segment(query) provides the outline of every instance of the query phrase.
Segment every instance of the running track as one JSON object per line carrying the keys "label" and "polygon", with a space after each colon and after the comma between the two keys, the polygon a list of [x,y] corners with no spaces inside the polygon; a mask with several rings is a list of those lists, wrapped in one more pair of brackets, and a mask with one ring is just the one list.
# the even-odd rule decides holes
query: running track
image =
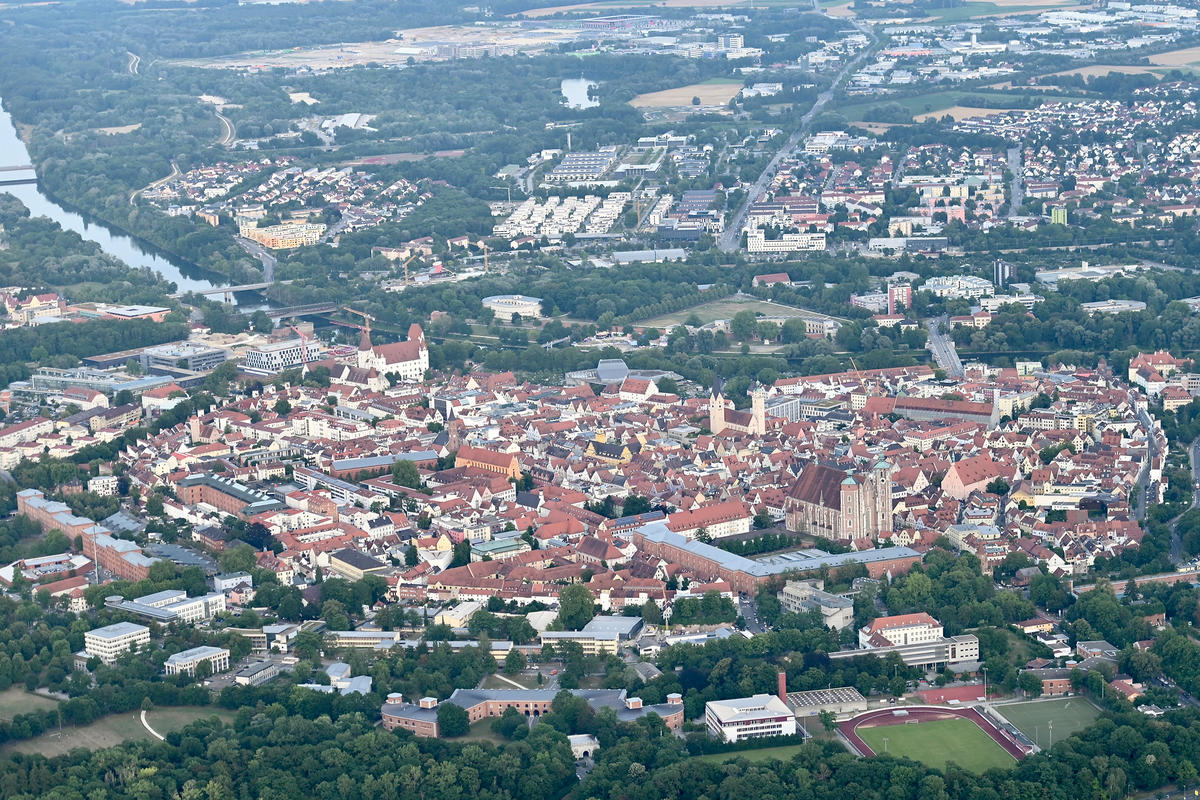
{"label": "running track", "polygon": [[[865,756],[875,756],[874,752],[857,734],[856,729],[862,725],[879,725],[902,724],[907,720],[931,721],[953,716],[961,717],[972,721],[1016,759],[1020,760],[1026,755],[1025,751],[994,724],[973,708],[961,708],[927,707],[900,707],[883,709],[862,714],[838,725],[841,732],[856,750]],[[894,712],[900,710],[907,711],[907,716],[896,717]]]}

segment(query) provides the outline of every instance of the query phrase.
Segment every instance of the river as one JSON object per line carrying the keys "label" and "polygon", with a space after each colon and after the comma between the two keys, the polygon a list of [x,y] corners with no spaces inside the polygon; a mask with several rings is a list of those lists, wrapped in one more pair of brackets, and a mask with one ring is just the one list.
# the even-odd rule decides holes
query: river
{"label": "river", "polygon": [[[227,279],[213,273],[203,273],[193,267],[177,264],[163,254],[152,252],[133,238],[97,220],[66,209],[50,199],[34,184],[0,186],[0,192],[7,192],[19,198],[30,210],[32,214],[49,217],[59,223],[62,227],[98,244],[103,251],[135,267],[148,267],[176,284],[180,291],[201,290],[231,285]],[[28,165],[32,163],[26,146],[19,137],[8,112],[0,104],[0,167]],[[251,303],[262,298],[248,297]]]}

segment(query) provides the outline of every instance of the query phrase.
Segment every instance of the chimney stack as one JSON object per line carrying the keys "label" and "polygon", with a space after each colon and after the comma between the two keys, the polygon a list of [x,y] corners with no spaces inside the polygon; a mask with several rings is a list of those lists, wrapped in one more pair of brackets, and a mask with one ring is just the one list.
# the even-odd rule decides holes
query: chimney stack
{"label": "chimney stack", "polygon": [[787,686],[786,673],[781,670],[778,674],[778,698],[786,705],[787,703]]}

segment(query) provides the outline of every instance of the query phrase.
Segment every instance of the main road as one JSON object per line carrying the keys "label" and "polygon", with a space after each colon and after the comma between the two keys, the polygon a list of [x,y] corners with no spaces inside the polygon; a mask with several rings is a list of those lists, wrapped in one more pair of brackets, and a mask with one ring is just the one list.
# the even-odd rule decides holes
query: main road
{"label": "main road", "polygon": [[944,315],[927,321],[928,335],[927,347],[931,351],[935,361],[949,376],[961,378],[966,374],[952,339],[949,334],[949,317]]}
{"label": "main road", "polygon": [[[783,159],[791,155],[807,132],[811,122],[827,103],[831,100],[840,84],[863,60],[871,52],[877,39],[871,27],[857,20],[851,20],[852,24],[871,40],[871,44],[862,50],[841,69],[828,89],[819,95],[811,108],[802,118],[798,127],[779,150],[747,192],[746,196],[734,217],[728,221],[717,242],[718,247],[724,252],[731,252],[738,247],[742,227],[751,204],[757,201],[765,191]],[[818,6],[814,0],[814,10]]]}
{"label": "main road", "polygon": [[1010,189],[1010,196],[1008,218],[1014,218],[1019,215],[1024,199],[1024,189],[1022,155],[1022,146],[1019,144],[1008,149],[1007,154],[1008,169],[1012,175]]}
{"label": "main road", "polygon": [[237,235],[234,240],[249,254],[260,260],[263,266],[263,281],[272,284],[275,280],[274,275],[277,259],[269,249],[253,241]]}

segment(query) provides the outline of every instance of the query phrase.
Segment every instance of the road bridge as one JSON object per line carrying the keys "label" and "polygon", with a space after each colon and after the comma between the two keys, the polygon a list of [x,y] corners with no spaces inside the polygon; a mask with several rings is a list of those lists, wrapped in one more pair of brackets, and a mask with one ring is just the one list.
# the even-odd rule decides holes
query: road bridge
{"label": "road bridge", "polygon": [[177,292],[169,296],[178,299],[188,294],[195,294],[210,297],[223,296],[225,303],[232,303],[234,293],[240,292],[263,291],[276,284],[285,285],[292,283],[291,279],[282,281],[274,282],[266,281],[262,282],[210,288],[185,292]]}

